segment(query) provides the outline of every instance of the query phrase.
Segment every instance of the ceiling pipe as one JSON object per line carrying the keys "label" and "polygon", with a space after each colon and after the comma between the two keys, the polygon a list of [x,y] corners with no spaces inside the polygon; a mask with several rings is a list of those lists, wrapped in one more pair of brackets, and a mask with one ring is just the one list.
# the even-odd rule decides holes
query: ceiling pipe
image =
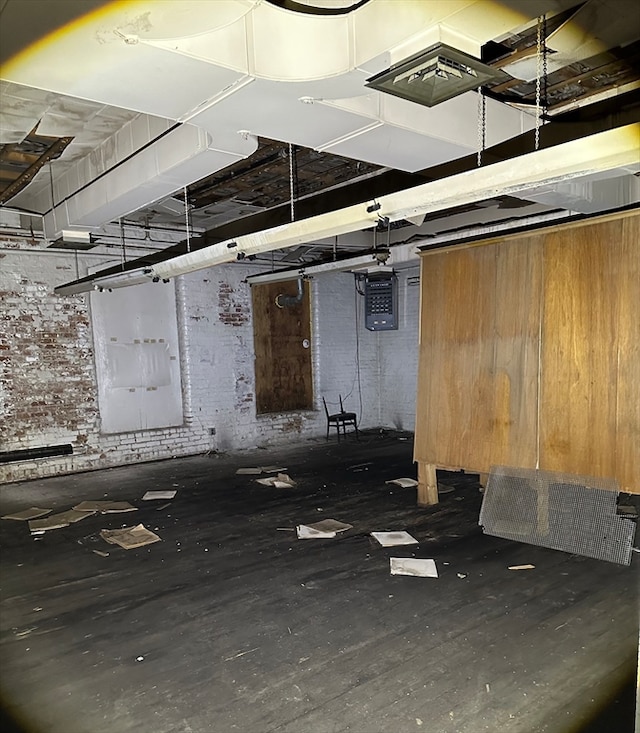
{"label": "ceiling pipe", "polygon": [[297,295],[280,294],[275,298],[275,303],[278,308],[294,307],[302,302],[304,295],[304,279],[300,276],[297,280]]}

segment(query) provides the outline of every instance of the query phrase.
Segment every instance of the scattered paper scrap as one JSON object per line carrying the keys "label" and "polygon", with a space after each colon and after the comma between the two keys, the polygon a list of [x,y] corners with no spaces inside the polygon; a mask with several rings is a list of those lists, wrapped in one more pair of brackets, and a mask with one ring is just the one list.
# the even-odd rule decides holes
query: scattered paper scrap
{"label": "scattered paper scrap", "polygon": [[22,511],[2,516],[1,518],[20,521],[26,521],[42,517],[51,513],[52,509],[45,509],[37,507],[32,507]]}
{"label": "scattered paper scrap", "polygon": [[432,559],[406,558],[390,557],[390,571],[392,575],[403,575],[423,577],[433,577],[437,578],[438,574],[435,561]]}
{"label": "scattered paper scrap", "polygon": [[305,525],[297,525],[296,527],[297,539],[336,538],[336,531],[323,531],[317,530]]}
{"label": "scattered paper scrap", "polygon": [[109,556],[109,552],[105,552],[103,551],[94,549],[92,552],[102,557],[107,557]]}
{"label": "scattered paper scrap", "polygon": [[276,488],[292,488],[297,484],[288,474],[282,473],[278,473],[275,477],[271,477],[255,480],[262,485],[275,487]]}
{"label": "scattered paper scrap", "polygon": [[418,481],[412,478],[404,477],[391,480],[384,482],[387,484],[394,484],[404,488],[416,487],[418,485]]}
{"label": "scattered paper scrap", "polygon": [[143,500],[172,499],[176,496],[177,492],[176,490],[152,490],[146,492],[142,499]]}
{"label": "scattered paper scrap", "polygon": [[138,507],[135,507],[128,502],[124,501],[84,501],[79,504],[74,506],[72,510],[83,512],[116,513],[136,511]]}
{"label": "scattered paper scrap", "polygon": [[418,544],[418,540],[405,531],[393,531],[389,532],[371,532],[371,535],[384,547],[389,547],[401,545],[405,545]]}
{"label": "scattered paper scrap", "polygon": [[262,472],[267,473],[278,473],[287,471],[287,468],[285,467],[274,465],[270,465],[268,466],[260,466]]}
{"label": "scattered paper scrap", "polygon": [[236,471],[236,475],[258,475],[262,473],[262,468],[258,467],[249,467],[245,468],[238,468]]}
{"label": "scattered paper scrap", "polygon": [[51,515],[41,519],[29,520],[29,528],[31,532],[38,532],[62,528],[93,515],[97,512],[89,511],[77,511],[72,509],[64,512]]}
{"label": "scattered paper scrap", "polygon": [[104,529],[100,531],[100,536],[107,542],[111,544],[116,544],[126,549],[133,549],[160,541],[161,539],[157,534],[145,528],[143,524],[138,524],[136,526],[113,530]]}
{"label": "scattered paper scrap", "polygon": [[353,528],[353,525],[332,519],[326,519],[310,524],[305,526],[307,526],[320,531],[333,531],[337,533],[343,532]]}
{"label": "scattered paper scrap", "polygon": [[518,570],[525,570],[534,569],[535,567],[534,565],[530,564],[524,564],[522,565],[517,565],[509,566],[508,569],[517,571]]}
{"label": "scattered paper scrap", "polygon": [[331,519],[327,519],[308,525],[296,525],[296,531],[298,539],[329,538],[335,538],[337,534],[351,529],[353,525]]}

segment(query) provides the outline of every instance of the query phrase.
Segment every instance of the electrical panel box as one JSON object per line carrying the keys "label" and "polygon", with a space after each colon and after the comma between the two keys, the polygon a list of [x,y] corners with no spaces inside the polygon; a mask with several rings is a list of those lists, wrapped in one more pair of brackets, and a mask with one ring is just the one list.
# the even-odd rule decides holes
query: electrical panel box
{"label": "electrical panel box", "polygon": [[397,304],[397,276],[393,273],[385,273],[381,274],[368,275],[365,280],[365,327],[370,331],[393,330],[398,329]]}

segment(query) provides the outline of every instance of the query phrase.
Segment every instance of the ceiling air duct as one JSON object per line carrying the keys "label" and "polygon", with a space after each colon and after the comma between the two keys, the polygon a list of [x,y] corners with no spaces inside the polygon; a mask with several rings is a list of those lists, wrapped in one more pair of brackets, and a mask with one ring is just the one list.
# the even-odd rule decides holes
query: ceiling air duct
{"label": "ceiling air duct", "polygon": [[465,92],[480,87],[490,81],[505,80],[509,78],[505,72],[486,65],[479,60],[461,51],[442,43],[437,43],[427,49],[393,65],[389,69],[374,76],[367,80],[366,86],[426,106],[431,107]]}

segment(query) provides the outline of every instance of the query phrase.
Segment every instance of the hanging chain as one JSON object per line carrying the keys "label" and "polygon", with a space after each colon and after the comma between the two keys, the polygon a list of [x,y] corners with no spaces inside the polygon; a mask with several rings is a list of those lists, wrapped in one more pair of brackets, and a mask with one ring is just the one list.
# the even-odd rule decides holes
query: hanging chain
{"label": "hanging chain", "polygon": [[55,200],[54,195],[54,189],[52,169],[52,165],[51,160],[48,161],[49,177],[50,188],[51,204],[53,217],[54,229],[54,233],[57,233],[56,208]]}
{"label": "hanging chain", "polygon": [[480,86],[478,89],[478,105],[477,120],[478,124],[477,135],[477,166],[481,167],[482,163],[482,159],[486,144],[486,99]]}
{"label": "hanging chain", "polygon": [[191,252],[190,243],[190,229],[189,214],[188,197],[187,188],[186,185],[183,189],[184,193],[185,218],[186,240],[186,246],[187,252]]}
{"label": "hanging chain", "polygon": [[537,20],[536,61],[536,76],[535,99],[536,103],[535,120],[535,136],[534,149],[538,151],[540,139],[541,95],[542,58],[542,40],[543,20],[544,16],[539,16]]}
{"label": "hanging chain", "polygon": [[542,42],[542,56],[543,68],[542,72],[543,82],[542,109],[546,117],[548,102],[547,96],[548,78],[548,51],[546,43],[547,37],[547,24],[546,13],[543,17]]}
{"label": "hanging chain", "polygon": [[125,239],[124,222],[122,216],[119,220],[120,229],[121,249],[121,269],[124,270],[126,261],[126,252]]}
{"label": "hanging chain", "polygon": [[294,186],[294,169],[293,150],[293,146],[290,142],[288,146],[289,168],[290,198],[290,210],[291,222],[295,221]]}

